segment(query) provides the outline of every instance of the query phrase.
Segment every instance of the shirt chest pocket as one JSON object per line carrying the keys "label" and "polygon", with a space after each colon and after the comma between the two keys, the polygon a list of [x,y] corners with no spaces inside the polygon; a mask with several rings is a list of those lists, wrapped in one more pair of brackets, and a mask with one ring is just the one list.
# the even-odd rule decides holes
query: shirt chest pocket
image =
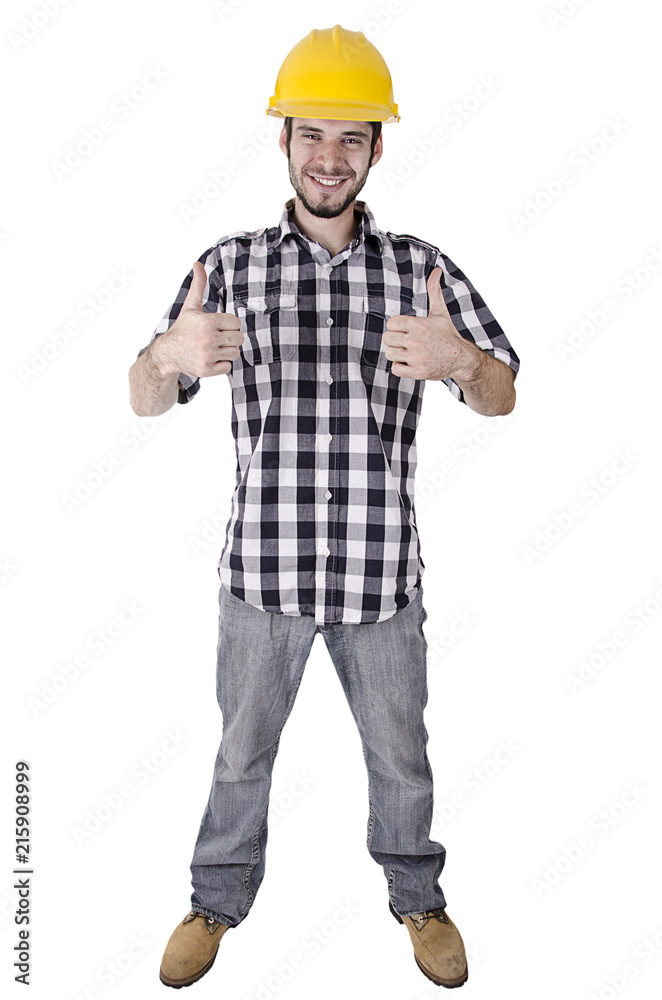
{"label": "shirt chest pocket", "polygon": [[363,298],[363,344],[361,352],[361,364],[374,368],[390,372],[392,361],[385,356],[385,347],[382,337],[386,331],[388,319],[393,316],[400,315],[420,315],[412,299],[406,296],[396,298],[386,295],[369,292]]}
{"label": "shirt chest pocket", "polygon": [[256,291],[235,292],[233,301],[225,307],[239,318],[244,341],[240,346],[240,357],[233,364],[254,366],[287,360],[293,357],[297,348],[297,288],[295,284],[272,292],[261,289]]}

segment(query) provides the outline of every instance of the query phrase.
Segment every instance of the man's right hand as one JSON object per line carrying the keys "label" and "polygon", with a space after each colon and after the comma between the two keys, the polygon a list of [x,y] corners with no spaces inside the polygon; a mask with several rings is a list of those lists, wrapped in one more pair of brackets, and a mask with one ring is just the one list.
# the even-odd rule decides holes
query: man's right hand
{"label": "man's right hand", "polygon": [[153,349],[153,356],[163,374],[185,374],[191,377],[204,377],[228,373],[232,366],[232,360],[240,356],[239,346],[245,338],[240,331],[240,319],[232,314],[203,312],[202,298],[207,282],[207,275],[203,265],[197,260],[193,265],[193,277],[191,285],[178,317],[169,330],[155,339]]}

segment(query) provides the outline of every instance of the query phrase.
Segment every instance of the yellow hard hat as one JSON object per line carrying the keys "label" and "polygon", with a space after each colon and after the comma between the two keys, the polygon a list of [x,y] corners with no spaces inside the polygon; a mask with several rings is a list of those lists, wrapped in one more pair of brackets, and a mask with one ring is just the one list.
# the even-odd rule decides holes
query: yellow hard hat
{"label": "yellow hard hat", "polygon": [[399,122],[398,107],[394,102],[391,77],[387,65],[377,49],[362,32],[347,30],[338,24],[328,29],[314,29],[288,53],[278,73],[274,95],[270,99],[266,114],[281,118],[290,117],[364,121]]}

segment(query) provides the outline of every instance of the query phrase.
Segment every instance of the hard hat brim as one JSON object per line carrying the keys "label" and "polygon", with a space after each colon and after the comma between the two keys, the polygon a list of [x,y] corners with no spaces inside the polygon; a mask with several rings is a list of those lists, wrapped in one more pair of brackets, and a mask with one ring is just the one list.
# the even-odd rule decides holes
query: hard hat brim
{"label": "hard hat brim", "polygon": [[281,101],[272,96],[269,106],[266,110],[267,115],[282,118],[289,117],[357,121],[379,121],[384,124],[400,121],[396,103],[389,107],[357,102],[347,103],[329,102],[318,99],[307,101]]}

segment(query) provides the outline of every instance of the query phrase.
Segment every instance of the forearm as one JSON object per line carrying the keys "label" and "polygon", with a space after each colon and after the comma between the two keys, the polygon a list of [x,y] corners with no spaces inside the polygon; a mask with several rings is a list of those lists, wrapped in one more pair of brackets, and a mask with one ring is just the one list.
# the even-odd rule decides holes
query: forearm
{"label": "forearm", "polygon": [[175,371],[164,359],[161,341],[164,334],[154,340],[147,349],[134,363],[129,371],[130,401],[131,407],[138,416],[157,416],[171,408],[178,399],[178,382],[179,372]]}
{"label": "forearm", "polygon": [[467,342],[467,355],[461,368],[452,376],[463,392],[466,403],[475,411],[484,415],[491,416],[511,413],[515,405],[516,395],[514,384],[514,372],[507,364],[493,357],[474,345]]}

